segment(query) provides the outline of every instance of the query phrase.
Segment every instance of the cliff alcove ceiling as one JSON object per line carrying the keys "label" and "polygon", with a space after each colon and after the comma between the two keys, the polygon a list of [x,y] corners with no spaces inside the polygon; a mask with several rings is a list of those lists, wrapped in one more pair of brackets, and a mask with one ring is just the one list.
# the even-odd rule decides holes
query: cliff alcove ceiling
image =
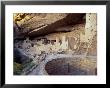
{"label": "cliff alcove ceiling", "polygon": [[84,23],[85,23],[85,21],[84,17],[85,13],[73,13],[75,14],[67,13],[52,13],[48,14],[46,13],[36,14],[32,13],[34,14],[28,14],[24,13],[26,14],[15,14],[14,19],[14,24],[15,34],[17,35],[14,35],[18,38],[32,37],[36,37],[43,36],[47,34],[58,32],[72,31],[72,29],[68,30],[69,29],[65,29],[63,28],[62,30],[60,29],[57,28],[65,27],[69,25],[72,25],[73,26],[77,24]]}

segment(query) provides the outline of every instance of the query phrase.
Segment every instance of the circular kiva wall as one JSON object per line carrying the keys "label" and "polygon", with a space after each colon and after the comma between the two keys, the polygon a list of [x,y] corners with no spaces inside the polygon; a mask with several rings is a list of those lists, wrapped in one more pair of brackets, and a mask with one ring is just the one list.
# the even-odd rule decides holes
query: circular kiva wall
{"label": "circular kiva wall", "polygon": [[97,74],[96,71],[96,63],[95,59],[91,59],[87,58],[83,59],[77,58],[57,58],[59,59],[54,59],[46,63],[45,68],[46,72],[50,75],[96,75]]}

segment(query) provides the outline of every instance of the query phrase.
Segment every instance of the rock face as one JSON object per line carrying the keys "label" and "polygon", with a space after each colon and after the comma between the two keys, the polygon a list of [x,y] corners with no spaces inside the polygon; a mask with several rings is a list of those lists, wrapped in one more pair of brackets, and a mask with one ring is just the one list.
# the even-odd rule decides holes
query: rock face
{"label": "rock face", "polygon": [[[17,18],[18,20],[17,16],[15,16],[14,27],[15,28],[17,29],[14,29],[18,31],[15,31],[15,34],[20,36],[21,37],[36,37],[45,35],[51,33],[59,31],[70,31],[72,30],[67,30],[61,29],[63,30],[56,30],[60,27],[63,27],[69,25],[73,25],[84,22],[83,16],[86,14],[82,13],[76,13],[72,14],[71,12],[71,14],[67,13],[63,14],[56,13],[56,14],[33,14],[24,16],[24,18],[18,21]],[[33,17],[29,17],[32,15],[34,15]],[[28,19],[28,20],[25,19],[29,18]],[[22,18],[22,15],[21,16]]]}
{"label": "rock face", "polygon": [[14,62],[21,63],[19,64],[24,64],[31,61],[31,59],[23,53],[23,52],[16,48],[14,48],[14,55],[15,59],[14,57]]}

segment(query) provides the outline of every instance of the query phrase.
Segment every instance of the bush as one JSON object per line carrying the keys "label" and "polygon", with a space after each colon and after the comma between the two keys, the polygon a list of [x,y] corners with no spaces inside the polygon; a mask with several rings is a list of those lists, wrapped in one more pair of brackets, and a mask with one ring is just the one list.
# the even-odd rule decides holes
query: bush
{"label": "bush", "polygon": [[20,75],[22,72],[23,68],[22,64],[21,64],[14,62],[14,75]]}

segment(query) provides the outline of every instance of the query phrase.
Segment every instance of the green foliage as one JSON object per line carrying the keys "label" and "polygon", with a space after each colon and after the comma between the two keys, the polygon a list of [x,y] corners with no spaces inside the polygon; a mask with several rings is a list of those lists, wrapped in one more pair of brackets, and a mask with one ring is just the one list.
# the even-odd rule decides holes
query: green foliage
{"label": "green foliage", "polygon": [[[16,63],[18,62],[14,61],[14,69],[13,67],[14,71],[14,75],[20,75],[25,72],[31,69],[35,64],[33,63],[33,59],[31,58],[27,58],[29,59],[24,62],[26,63],[19,64],[21,63]],[[16,56],[15,58],[14,56],[14,60],[15,60]]]}
{"label": "green foliage", "polygon": [[23,71],[27,71],[31,69],[35,64],[32,62],[30,63],[26,63],[28,64],[24,65],[24,67]]}
{"label": "green foliage", "polygon": [[14,62],[14,74],[16,75],[20,75],[22,72],[23,68],[22,64],[21,64]]}

